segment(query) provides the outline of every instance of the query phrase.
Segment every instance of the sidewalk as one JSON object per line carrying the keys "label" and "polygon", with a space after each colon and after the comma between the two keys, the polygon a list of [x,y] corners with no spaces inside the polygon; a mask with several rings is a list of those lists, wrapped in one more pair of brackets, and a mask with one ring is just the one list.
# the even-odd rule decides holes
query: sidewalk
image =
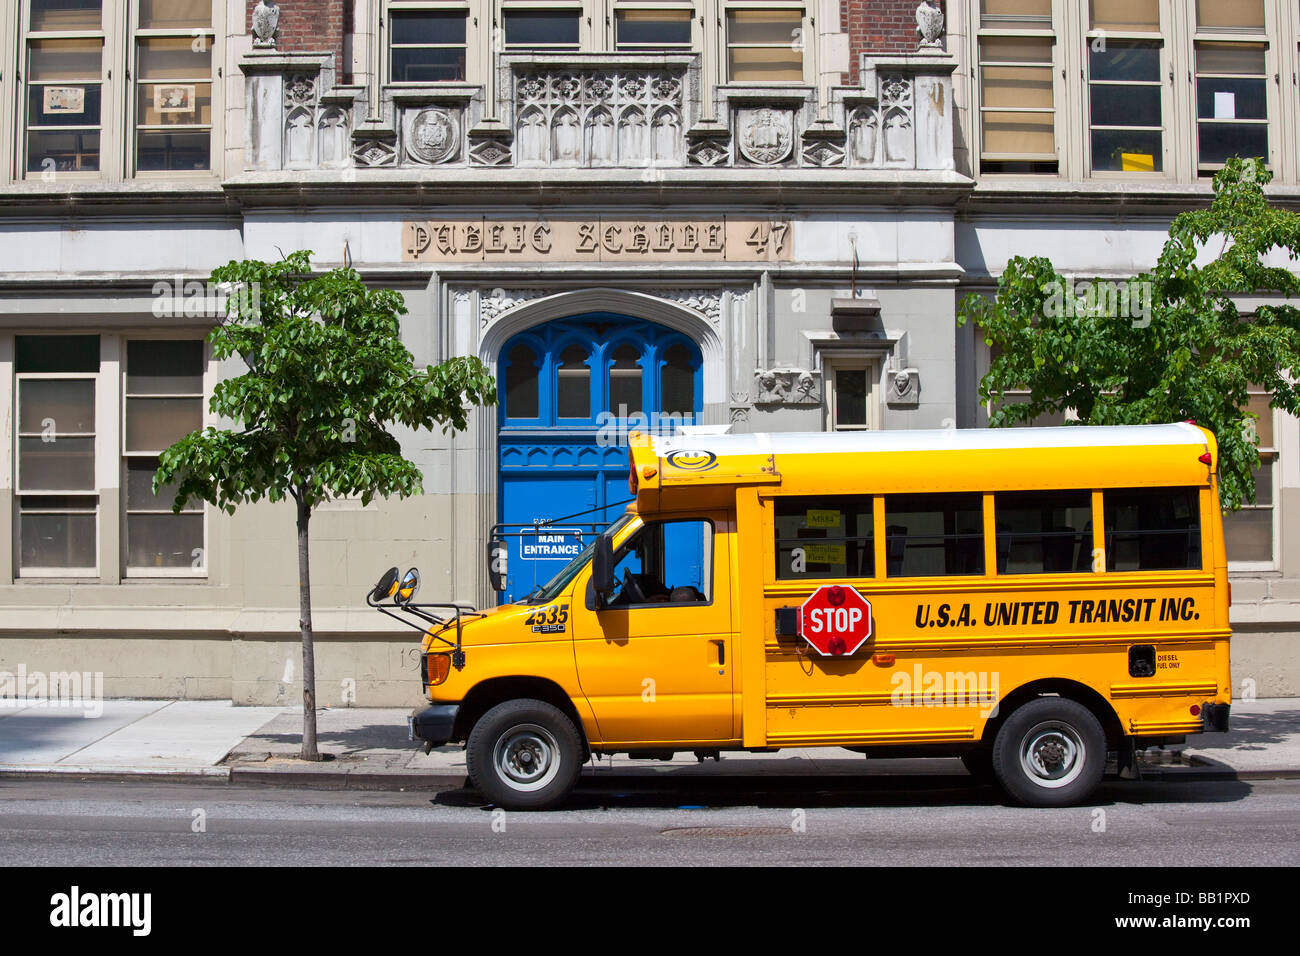
{"label": "sidewalk", "polygon": [[[228,701],[103,701],[100,716],[34,703],[27,706],[0,705],[0,776],[55,775],[170,778],[357,789],[460,787],[466,779],[464,752],[460,747],[440,748],[426,755],[418,744],[407,741],[406,708],[324,709],[318,713],[318,747],[329,759],[313,764],[298,760],[302,719],[301,708],[233,707]],[[1151,774],[1242,778],[1300,777],[1300,697],[1233,703],[1231,734],[1190,736],[1185,746],[1147,755]],[[700,763],[689,753],[669,761],[632,760],[621,754],[584,768],[584,775],[636,776],[951,775],[965,772],[957,759],[867,759],[839,748],[787,749],[775,754],[734,753]]]}

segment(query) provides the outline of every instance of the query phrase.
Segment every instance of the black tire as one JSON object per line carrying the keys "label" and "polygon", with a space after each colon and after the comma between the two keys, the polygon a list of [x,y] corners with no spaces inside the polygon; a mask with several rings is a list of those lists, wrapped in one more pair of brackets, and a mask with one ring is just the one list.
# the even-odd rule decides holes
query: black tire
{"label": "black tire", "polygon": [[497,806],[515,810],[538,810],[550,808],[564,799],[576,785],[581,767],[582,742],[579,732],[570,717],[552,704],[532,699],[516,699],[499,704],[489,710],[476,722],[468,738],[466,761],[470,780],[481,795]]}
{"label": "black tire", "polygon": [[1060,697],[1039,697],[1025,704],[1010,714],[996,735],[991,755],[993,771],[999,785],[1009,798],[1022,805],[1036,807],[1060,807],[1077,805],[1090,796],[1102,778],[1107,754],[1105,735],[1095,715],[1080,703]]}
{"label": "black tire", "polygon": [[990,749],[980,749],[963,753],[960,758],[968,772],[980,784],[996,784],[996,778],[993,770],[992,753]]}

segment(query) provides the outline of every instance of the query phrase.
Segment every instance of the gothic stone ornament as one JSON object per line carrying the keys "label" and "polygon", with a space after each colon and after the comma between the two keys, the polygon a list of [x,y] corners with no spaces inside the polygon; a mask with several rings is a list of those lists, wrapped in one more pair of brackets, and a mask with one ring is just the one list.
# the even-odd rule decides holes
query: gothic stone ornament
{"label": "gothic stone ornament", "polygon": [[893,407],[916,407],[919,403],[919,371],[915,368],[904,368],[891,371],[888,375],[888,384],[886,398],[886,403]]}
{"label": "gothic stone ornament", "polygon": [[429,108],[408,115],[405,142],[405,148],[408,155],[415,162],[431,165],[442,163],[457,156],[459,147],[458,121],[445,109]]}
{"label": "gothic stone ornament", "polygon": [[550,294],[550,291],[542,289],[511,289],[495,288],[480,292],[479,301],[479,311],[481,327],[485,328],[503,313],[528,301]]}
{"label": "gothic stone ornament", "polygon": [[738,110],[737,117],[740,128],[739,147],[742,154],[747,160],[758,165],[774,165],[787,159],[790,155],[793,142],[793,116],[791,111],[762,108]]}
{"label": "gothic stone ornament", "polygon": [[708,136],[693,139],[688,149],[688,161],[692,164],[707,167],[723,166],[727,164],[730,154],[730,148],[728,138],[721,136]]}
{"label": "gothic stone ornament", "polygon": [[504,166],[510,164],[512,156],[511,145],[503,138],[491,138],[471,141],[469,156],[471,165],[480,166]]}
{"label": "gothic stone ornament", "polygon": [[384,141],[371,139],[356,145],[353,150],[353,157],[357,165],[365,167],[372,167],[391,166],[395,164],[396,152],[392,144]]}
{"label": "gothic stone ornament", "polygon": [[780,368],[755,371],[755,405],[781,405],[794,406],[821,405],[821,390],[819,376],[815,373],[800,369]]}
{"label": "gothic stone ornament", "polygon": [[806,142],[803,147],[803,160],[805,165],[817,167],[828,167],[844,165],[845,153],[843,146],[833,141],[824,139],[817,139]]}
{"label": "gothic stone ornament", "polygon": [[306,74],[296,74],[289,77],[285,85],[284,100],[284,105],[288,108],[312,105],[315,101],[316,84],[314,76]]}
{"label": "gothic stone ornament", "polygon": [[260,0],[253,12],[252,18],[253,48],[275,48],[280,10],[275,0]]}
{"label": "gothic stone ornament", "polygon": [[944,16],[935,0],[924,0],[916,9],[917,34],[920,38],[919,49],[943,48]]}

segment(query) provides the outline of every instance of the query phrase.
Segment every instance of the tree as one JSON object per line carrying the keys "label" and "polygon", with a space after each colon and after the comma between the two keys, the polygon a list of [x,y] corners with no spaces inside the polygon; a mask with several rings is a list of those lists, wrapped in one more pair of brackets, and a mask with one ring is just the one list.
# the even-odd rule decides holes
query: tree
{"label": "tree", "polygon": [[233,514],[240,503],[292,498],[296,506],[304,714],[301,758],[317,760],[309,549],[309,524],[315,505],[338,496],[360,496],[364,506],[376,496],[409,496],[423,491],[420,468],[402,456],[399,442],[386,428],[392,423],[419,429],[464,430],[469,407],[496,403],[495,382],[477,357],[458,357],[420,371],[399,337],[399,318],[407,309],[396,291],[368,289],[353,269],[339,269],[313,276],[309,251],[298,251],[278,262],[236,261],[213,271],[212,282],[229,291],[226,318],[208,335],[215,359],[240,358],[248,372],[216,384],[209,408],[237,428],[208,428],[190,434],[163,452],[153,484],[155,494],[166,484],[176,483],[175,512],[191,500],[203,500]]}
{"label": "tree", "polygon": [[[1261,385],[1272,394],[1271,405],[1294,414],[1300,410],[1300,310],[1288,301],[1300,290],[1300,277],[1277,261],[1300,259],[1300,214],[1271,207],[1263,189],[1272,177],[1261,161],[1232,158],[1213,178],[1214,198],[1208,207],[1176,215],[1155,270],[1119,283],[1070,281],[1044,257],[1010,259],[993,300],[971,293],[959,305],[958,324],[973,320],[996,353],[979,391],[985,403],[1001,400],[1008,390],[1028,390],[1027,402],[998,404],[989,418],[992,426],[1027,423],[1041,416],[1072,411],[1082,425],[1133,424],[1193,420],[1215,434],[1219,447],[1219,485],[1222,506],[1230,510],[1255,499],[1253,471],[1259,464],[1255,416],[1247,410],[1248,385]],[[1269,297],[1243,314],[1238,298]]]}

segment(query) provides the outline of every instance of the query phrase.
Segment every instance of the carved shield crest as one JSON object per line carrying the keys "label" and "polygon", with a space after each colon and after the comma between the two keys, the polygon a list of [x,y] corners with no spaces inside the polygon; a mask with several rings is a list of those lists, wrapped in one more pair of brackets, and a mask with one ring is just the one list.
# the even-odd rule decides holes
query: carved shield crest
{"label": "carved shield crest", "polygon": [[791,111],[762,108],[739,111],[738,119],[740,128],[739,147],[742,154],[749,161],[759,165],[773,165],[789,158],[793,142],[793,116]]}
{"label": "carved shield crest", "polygon": [[434,108],[428,108],[415,113],[408,122],[406,145],[407,152],[414,161],[429,164],[441,163],[456,155],[459,147],[459,131],[457,121],[448,111]]}

